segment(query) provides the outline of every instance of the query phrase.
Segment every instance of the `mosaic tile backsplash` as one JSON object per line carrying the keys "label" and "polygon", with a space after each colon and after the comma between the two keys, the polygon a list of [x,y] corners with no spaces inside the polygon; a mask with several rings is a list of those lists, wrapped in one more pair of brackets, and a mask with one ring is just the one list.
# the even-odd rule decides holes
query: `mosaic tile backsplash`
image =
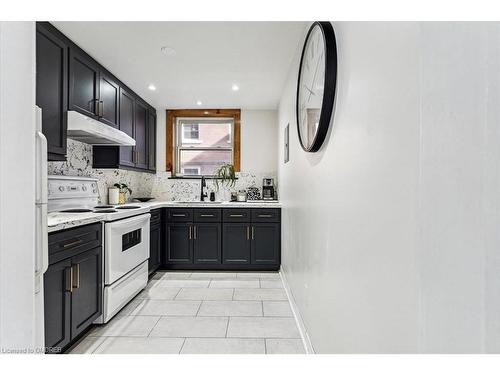
{"label": "mosaic tile backsplash", "polygon": [[[197,180],[169,179],[170,172],[158,172],[154,174],[115,169],[92,169],[92,146],[69,139],[67,143],[67,160],[63,162],[48,162],[48,174],[90,177],[98,179],[100,203],[107,204],[107,188],[118,182],[126,183],[132,190],[132,194],[127,198],[140,197],[153,197],[160,200],[179,201],[192,201],[199,200],[201,182]],[[230,189],[222,186],[216,194],[216,200],[226,201],[230,199],[231,191],[236,191],[254,186],[261,189],[263,177],[274,178],[277,185],[276,173],[261,173],[239,172],[235,186]],[[215,191],[212,180],[207,180],[208,192]]]}

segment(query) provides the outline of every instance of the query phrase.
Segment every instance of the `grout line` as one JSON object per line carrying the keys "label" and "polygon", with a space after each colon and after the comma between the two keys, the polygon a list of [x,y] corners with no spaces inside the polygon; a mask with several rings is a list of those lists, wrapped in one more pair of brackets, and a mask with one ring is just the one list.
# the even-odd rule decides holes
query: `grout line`
{"label": "grout line", "polygon": [[180,349],[178,353],[179,354],[181,354],[183,348],[186,342],[187,338],[185,337],[182,344]]}
{"label": "grout line", "polygon": [[179,287],[179,290],[174,297],[173,300],[176,300],[177,297],[180,293],[182,289],[185,289],[183,287]]}
{"label": "grout line", "polygon": [[154,329],[156,327],[162,316],[159,316],[157,321],[151,329],[146,337],[150,337],[150,335]]}
{"label": "grout line", "polygon": [[234,301],[234,297],[235,291],[236,288],[233,288],[232,297],[232,299],[230,300]]}
{"label": "grout line", "polygon": [[225,334],[225,338],[227,338],[229,324],[231,317],[227,317],[227,322]]}
{"label": "grout line", "polygon": [[203,303],[203,300],[202,302],[201,300],[196,313],[195,316],[196,318],[198,315],[200,310]]}
{"label": "grout line", "polygon": [[260,302],[261,302],[262,313],[262,317],[265,317],[264,313],[264,309],[263,302],[265,301],[261,300]]}
{"label": "grout line", "polygon": [[268,354],[267,345],[267,340],[268,339],[264,338],[264,344],[265,350],[265,354]]}

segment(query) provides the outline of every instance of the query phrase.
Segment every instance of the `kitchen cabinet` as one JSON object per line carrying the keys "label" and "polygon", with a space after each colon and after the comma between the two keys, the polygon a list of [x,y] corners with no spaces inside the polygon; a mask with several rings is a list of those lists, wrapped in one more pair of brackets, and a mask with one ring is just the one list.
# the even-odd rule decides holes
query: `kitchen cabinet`
{"label": "kitchen cabinet", "polygon": [[148,262],[148,271],[150,275],[157,270],[161,265],[161,248],[163,244],[162,231],[162,209],[151,210],[150,229],[150,254]]}
{"label": "kitchen cabinet", "polygon": [[99,95],[98,110],[98,119],[102,122],[115,128],[119,128],[119,102],[120,88],[118,83],[109,75],[105,72],[101,71],[100,74]]}
{"label": "kitchen cabinet", "polygon": [[193,230],[193,250],[194,264],[202,265],[205,264],[221,264],[221,223],[202,222],[200,223],[194,223]]}
{"label": "kitchen cabinet", "polygon": [[156,113],[153,108],[149,108],[148,111],[148,169],[153,172],[156,172],[156,131],[157,127],[156,122]]}
{"label": "kitchen cabinet", "polygon": [[51,264],[44,275],[44,303],[45,325],[45,348],[54,348],[56,353],[58,348],[64,348],[70,343],[71,337],[71,304],[70,279],[71,260],[70,259]]}
{"label": "kitchen cabinet", "polygon": [[60,348],[51,352],[63,351],[80,337],[102,313],[102,244],[101,224],[97,223],[49,234],[49,266],[44,276],[45,343],[45,347]]}
{"label": "kitchen cabinet", "polygon": [[36,105],[42,109],[42,130],[47,139],[48,161],[60,161],[66,159],[67,139],[67,111],[68,89],[68,46],[63,39],[43,24],[37,23],[36,28]]}
{"label": "kitchen cabinet", "polygon": [[251,247],[250,236],[250,225],[247,223],[223,223],[223,263],[227,265],[245,265],[250,264],[250,251]]}
{"label": "kitchen cabinet", "polygon": [[137,146],[93,146],[93,168],[121,168],[156,173],[156,111],[110,72],[48,22],[36,22],[36,103],[42,110],[42,128],[48,142],[48,160],[61,161],[66,160],[67,144],[67,111],[72,110],[123,131],[136,140]]}
{"label": "kitchen cabinet", "polygon": [[163,268],[170,269],[255,270],[279,270],[281,257],[281,210],[277,208],[232,208],[226,209],[173,207],[169,209],[166,218],[166,247]]}
{"label": "kitchen cabinet", "polygon": [[193,264],[192,226],[192,223],[188,222],[176,222],[166,224],[166,239],[167,243],[166,250],[167,255],[166,260],[167,264],[188,265]]}
{"label": "kitchen cabinet", "polygon": [[148,169],[148,164],[149,160],[148,153],[148,109],[146,104],[140,101],[136,100],[135,103],[135,110],[134,137],[136,141],[135,152],[135,167],[141,169]]}
{"label": "kitchen cabinet", "polygon": [[80,51],[74,48],[70,48],[69,55],[69,110],[74,110],[92,118],[98,119],[100,111],[99,98],[99,65],[87,55]]}

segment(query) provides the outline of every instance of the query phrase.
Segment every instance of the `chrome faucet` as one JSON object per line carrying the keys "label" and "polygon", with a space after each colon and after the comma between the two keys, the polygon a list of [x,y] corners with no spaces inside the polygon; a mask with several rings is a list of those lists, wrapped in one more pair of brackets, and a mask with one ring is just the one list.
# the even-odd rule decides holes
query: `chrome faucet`
{"label": "chrome faucet", "polygon": [[208,195],[208,194],[204,192],[204,189],[206,186],[205,176],[202,176],[201,179],[201,186],[200,201],[204,201],[204,198],[209,196]]}

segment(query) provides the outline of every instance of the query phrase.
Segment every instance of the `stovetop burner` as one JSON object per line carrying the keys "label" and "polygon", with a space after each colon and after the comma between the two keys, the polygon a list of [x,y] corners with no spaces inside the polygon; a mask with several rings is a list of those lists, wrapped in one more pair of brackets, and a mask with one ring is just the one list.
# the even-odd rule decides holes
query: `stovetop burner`
{"label": "stovetop burner", "polygon": [[113,213],[118,212],[117,210],[113,209],[99,209],[97,210],[92,211],[95,213]]}
{"label": "stovetop burner", "polygon": [[115,207],[112,205],[97,205],[99,206],[95,206],[94,209],[106,209],[111,208],[111,209]]}
{"label": "stovetop burner", "polygon": [[90,209],[86,209],[80,208],[82,209],[68,209],[60,211],[60,212],[69,213],[83,213],[92,212],[94,211]]}
{"label": "stovetop burner", "polygon": [[138,206],[128,205],[130,206],[119,206],[114,208],[118,210],[121,209],[137,209],[142,207]]}

